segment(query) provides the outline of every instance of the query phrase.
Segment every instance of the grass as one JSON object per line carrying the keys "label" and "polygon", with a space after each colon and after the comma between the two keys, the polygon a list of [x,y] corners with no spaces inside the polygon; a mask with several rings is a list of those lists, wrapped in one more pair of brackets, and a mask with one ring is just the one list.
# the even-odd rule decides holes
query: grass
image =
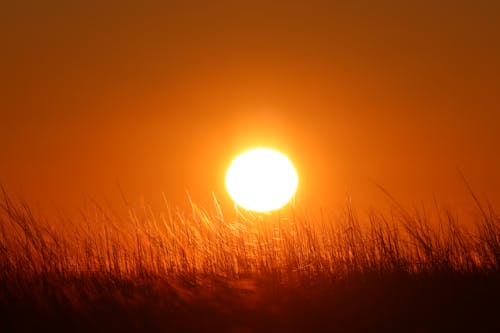
{"label": "grass", "polygon": [[440,210],[434,219],[423,210],[408,212],[394,200],[394,211],[388,215],[374,212],[361,217],[349,206],[336,218],[314,218],[291,208],[278,214],[258,215],[240,211],[222,212],[216,200],[213,210],[202,209],[193,203],[187,212],[166,206],[162,212],[155,212],[147,207],[129,207],[128,216],[123,217],[97,205],[72,220],[61,216],[48,219],[34,213],[24,201],[11,199],[4,191],[0,206],[0,331],[7,332],[48,330],[55,331],[111,331],[131,332],[166,331],[227,332],[406,331],[421,332],[464,331],[497,331],[500,327],[496,319],[500,306],[500,218],[491,207],[486,208],[473,196],[478,206],[478,218],[465,226],[451,210]]}

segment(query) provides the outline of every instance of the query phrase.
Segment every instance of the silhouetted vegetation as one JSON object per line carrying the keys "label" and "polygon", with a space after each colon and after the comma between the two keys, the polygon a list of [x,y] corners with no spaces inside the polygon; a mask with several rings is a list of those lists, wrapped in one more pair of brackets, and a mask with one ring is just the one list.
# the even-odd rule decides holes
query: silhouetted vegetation
{"label": "silhouetted vegetation", "polygon": [[433,219],[423,210],[410,213],[395,202],[392,214],[372,213],[360,219],[350,206],[337,218],[314,218],[290,210],[283,214],[259,215],[237,211],[225,216],[216,202],[212,212],[192,204],[190,212],[172,209],[166,204],[163,212],[154,212],[147,207],[130,208],[128,217],[124,218],[98,206],[82,214],[81,219],[49,218],[36,216],[25,202],[14,201],[4,193],[0,206],[0,326],[2,332],[51,330],[56,331],[101,331],[140,332],[151,331],[238,332],[401,331],[424,332],[463,331],[500,331],[500,321],[496,318],[500,312],[500,217],[490,208],[483,207],[478,200],[478,219],[465,225],[450,210],[442,210]]}

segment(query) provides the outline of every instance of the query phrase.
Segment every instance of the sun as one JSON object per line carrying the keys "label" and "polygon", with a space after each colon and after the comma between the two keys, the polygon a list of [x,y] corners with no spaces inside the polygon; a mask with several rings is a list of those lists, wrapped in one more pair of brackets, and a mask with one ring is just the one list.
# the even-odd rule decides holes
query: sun
{"label": "sun", "polygon": [[229,194],[236,204],[248,210],[263,212],[267,212],[278,209],[288,203],[295,193],[298,185],[298,175],[293,165],[287,156],[275,150],[267,148],[254,148],[243,153],[235,158],[228,169],[226,176],[226,187]]}

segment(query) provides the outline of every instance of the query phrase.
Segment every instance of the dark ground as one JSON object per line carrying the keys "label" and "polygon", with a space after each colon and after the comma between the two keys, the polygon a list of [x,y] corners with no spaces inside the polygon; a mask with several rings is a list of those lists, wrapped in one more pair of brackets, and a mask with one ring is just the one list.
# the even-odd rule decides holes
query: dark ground
{"label": "dark ground", "polygon": [[415,275],[393,273],[382,275],[363,273],[357,276],[333,279],[319,277],[312,280],[285,284],[262,279],[245,279],[233,280],[212,278],[199,280],[176,278],[174,283],[163,277],[119,278],[97,274],[87,274],[83,276],[59,276],[52,274],[28,277],[24,276],[3,278],[0,287],[0,332],[7,332],[500,332],[500,276],[496,273],[430,273]]}

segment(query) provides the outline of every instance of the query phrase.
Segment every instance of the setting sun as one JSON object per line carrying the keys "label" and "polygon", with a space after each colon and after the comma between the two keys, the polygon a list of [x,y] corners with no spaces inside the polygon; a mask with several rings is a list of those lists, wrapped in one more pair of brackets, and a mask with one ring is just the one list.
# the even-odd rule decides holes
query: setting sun
{"label": "setting sun", "polygon": [[298,182],[298,177],[295,169],[288,157],[281,153],[271,149],[265,148],[256,148],[245,152],[235,158],[232,162],[226,174],[226,188],[232,199],[240,206],[246,209],[261,212],[266,212],[280,208],[290,201],[297,188]]}

